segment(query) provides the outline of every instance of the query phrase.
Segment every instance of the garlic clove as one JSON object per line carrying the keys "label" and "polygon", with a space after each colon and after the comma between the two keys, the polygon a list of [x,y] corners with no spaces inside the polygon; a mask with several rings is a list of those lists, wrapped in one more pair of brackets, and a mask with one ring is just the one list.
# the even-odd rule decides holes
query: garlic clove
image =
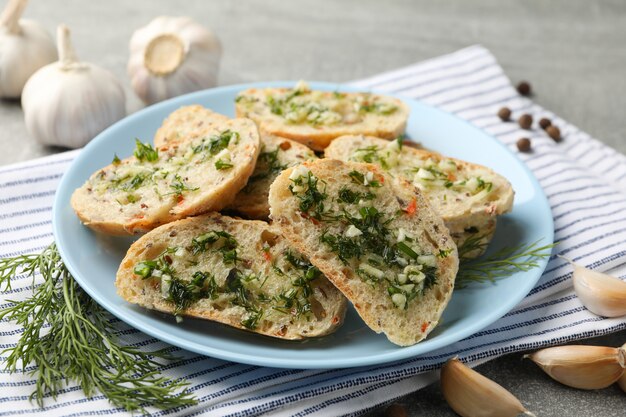
{"label": "garlic clove", "polygon": [[219,41],[213,33],[187,17],[172,17],[162,16],[153,20],[146,26],[135,31],[130,42],[130,55],[128,63],[128,71],[134,91],[145,103],[150,104],[179,95],[215,86],[222,49]]}
{"label": "garlic clove", "polygon": [[606,317],[618,317],[626,315],[626,282],[606,274],[591,270],[576,264],[561,255],[558,256],[570,263],[574,268],[572,278],[575,291],[582,304],[589,310],[595,314]]}
{"label": "garlic clove", "polygon": [[498,384],[466,366],[455,357],[447,361],[441,369],[441,388],[446,401],[455,412],[464,417],[515,417],[521,413],[531,416],[535,416],[525,408],[515,396]]}
{"label": "garlic clove", "polygon": [[[626,370],[622,375],[618,381],[618,384],[621,389],[625,392],[626,392]],[[622,347],[622,349],[626,351],[626,342]]]}
{"label": "garlic clove", "polygon": [[597,346],[577,345],[570,345],[543,349],[523,357],[530,359],[542,368],[549,376],[565,385],[576,388],[589,390],[605,388],[616,382],[623,375],[626,364],[626,351],[622,348],[614,348]]}
{"label": "garlic clove", "polygon": [[27,128],[31,136],[43,144],[74,148],[83,146],[104,129],[125,116],[125,96],[122,86],[111,72],[92,64],[78,61],[70,40],[69,29],[63,25],[58,27],[58,38],[59,60],[38,70],[26,83],[22,96],[22,104]]}
{"label": "garlic clove", "polygon": [[22,93],[23,88],[30,76],[42,67],[56,60],[57,54],[53,38],[43,27],[34,21],[20,18],[27,4],[27,0],[10,0],[0,16],[0,98],[18,98]]}

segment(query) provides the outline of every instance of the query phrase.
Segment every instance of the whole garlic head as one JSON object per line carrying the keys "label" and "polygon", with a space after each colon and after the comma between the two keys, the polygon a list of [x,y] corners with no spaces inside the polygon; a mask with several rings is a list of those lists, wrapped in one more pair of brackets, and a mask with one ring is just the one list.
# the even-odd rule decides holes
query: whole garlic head
{"label": "whole garlic head", "polygon": [[0,97],[7,98],[15,98],[20,97],[24,86],[29,77],[37,70],[45,65],[55,61],[57,57],[57,53],[52,36],[37,22],[30,20],[19,20],[27,3],[27,0],[10,0],[0,17]]}
{"label": "whole garlic head", "polygon": [[128,64],[128,71],[134,91],[145,103],[150,104],[183,94],[215,86],[222,50],[218,38],[210,31],[187,17],[172,17],[162,16],[154,19],[146,26],[135,31],[130,42],[130,56]]}
{"label": "whole garlic head", "polygon": [[25,85],[22,97],[22,106],[28,131],[35,139],[44,144],[73,148],[81,147],[91,140],[97,134],[113,123],[125,116],[125,95],[121,85],[112,73],[95,65],[78,61],[70,41],[69,29],[62,24],[58,29],[57,34],[59,61],[43,67],[32,76]]}

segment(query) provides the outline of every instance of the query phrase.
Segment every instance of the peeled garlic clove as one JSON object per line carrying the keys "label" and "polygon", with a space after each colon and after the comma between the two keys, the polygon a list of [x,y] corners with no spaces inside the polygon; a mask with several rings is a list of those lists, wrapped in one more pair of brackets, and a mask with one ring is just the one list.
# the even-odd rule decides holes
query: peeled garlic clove
{"label": "peeled garlic clove", "polygon": [[58,29],[58,37],[59,61],[41,68],[26,83],[22,96],[22,106],[28,131],[37,140],[44,144],[75,148],[83,146],[104,129],[125,116],[125,96],[122,86],[111,72],[92,64],[78,61],[70,41],[68,27],[61,25]]}
{"label": "peeled garlic clove", "polygon": [[588,269],[578,265],[566,258],[559,256],[563,259],[569,262],[575,268],[572,277],[575,291],[582,304],[589,310],[595,314],[607,317],[618,317],[626,315],[626,282],[612,276]]}
{"label": "peeled garlic clove", "polygon": [[626,364],[626,351],[622,348],[614,348],[597,346],[577,345],[569,345],[543,349],[525,356],[541,367],[549,376],[567,386],[588,390],[605,388],[616,382],[623,375]]}
{"label": "peeled garlic clove", "polygon": [[452,358],[445,363],[441,371],[441,388],[446,401],[455,412],[464,417],[514,417],[522,413],[533,416],[521,403],[515,396],[498,384],[461,363],[457,358]]}
{"label": "peeled garlic clove", "polygon": [[145,103],[150,104],[179,95],[215,86],[222,50],[218,38],[211,32],[187,17],[169,17],[163,16],[155,19],[146,26],[135,31],[130,42],[130,56],[128,64],[128,71],[134,91]]}
{"label": "peeled garlic clove", "polygon": [[28,0],[10,0],[0,16],[0,97],[7,98],[19,98],[26,82],[32,74],[45,65],[55,61],[57,57],[57,53],[52,36],[36,21],[20,19]]}
{"label": "peeled garlic clove", "polygon": [[[626,370],[622,375],[618,381],[618,384],[623,391],[626,392]],[[622,347],[622,349],[626,351],[626,342]]]}

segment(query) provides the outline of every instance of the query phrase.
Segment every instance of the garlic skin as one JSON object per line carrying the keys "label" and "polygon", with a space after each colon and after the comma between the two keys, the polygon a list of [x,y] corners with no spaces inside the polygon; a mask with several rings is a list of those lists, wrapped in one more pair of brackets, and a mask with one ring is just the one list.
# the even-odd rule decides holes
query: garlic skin
{"label": "garlic skin", "polygon": [[521,413],[531,416],[535,415],[528,411],[515,396],[495,382],[487,378],[463,364],[456,357],[447,361],[441,369],[441,389],[446,400],[452,409],[463,417],[515,417]]}
{"label": "garlic skin", "polygon": [[575,292],[584,306],[593,313],[605,317],[618,317],[626,315],[626,282],[612,276],[588,269],[574,263],[570,260],[559,255],[563,259],[570,263],[574,269],[572,277]]}
{"label": "garlic skin", "polygon": [[[621,389],[626,393],[626,370],[622,375],[618,381],[618,384]],[[626,342],[622,347],[623,350],[626,351]]]}
{"label": "garlic skin", "polygon": [[589,390],[605,388],[618,381],[623,374],[626,366],[626,351],[622,348],[614,348],[598,346],[576,345],[570,345],[543,349],[523,357],[530,359],[538,365],[551,377],[562,384],[575,388]]}
{"label": "garlic skin", "polygon": [[55,61],[58,56],[52,36],[39,24],[32,20],[20,19],[28,0],[10,0],[0,16],[0,98],[18,98],[22,93],[23,88],[30,76],[43,66]]}
{"label": "garlic skin", "polygon": [[35,139],[44,144],[75,148],[83,146],[104,129],[125,116],[125,96],[122,86],[112,73],[95,65],[78,61],[70,41],[68,28],[62,24],[58,29],[58,37],[59,61],[41,68],[26,83],[22,96],[22,106],[28,131]]}
{"label": "garlic skin", "polygon": [[215,86],[222,50],[219,40],[212,32],[187,17],[172,17],[162,16],[154,19],[146,26],[135,31],[130,41],[130,55],[127,67],[133,89],[146,104],[150,104],[183,94]]}

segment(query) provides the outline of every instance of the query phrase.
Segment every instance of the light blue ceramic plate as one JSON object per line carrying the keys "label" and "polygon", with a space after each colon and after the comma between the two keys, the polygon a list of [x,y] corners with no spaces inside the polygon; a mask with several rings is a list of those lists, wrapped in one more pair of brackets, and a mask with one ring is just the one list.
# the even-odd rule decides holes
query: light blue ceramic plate
{"label": "light blue ceramic plate", "polygon": [[[63,259],[78,283],[101,305],[120,319],[152,336],[185,349],[221,359],[264,366],[298,368],[336,368],[378,364],[409,358],[446,346],[473,334],[497,320],[515,306],[537,282],[548,261],[540,261],[540,266],[528,272],[516,273],[495,283],[477,285],[455,292],[443,316],[443,323],[432,332],[428,339],[414,346],[401,348],[388,342],[385,336],[369,330],[353,310],[349,310],[344,325],[334,335],[302,342],[288,342],[249,333],[211,322],[189,319],[178,325],[172,317],[149,311],[127,303],[116,294],[114,283],[117,268],[133,239],[101,236],[81,225],[70,205],[70,196],[94,171],[110,163],[115,153],[123,158],[132,154],[135,138],[150,142],[165,116],[183,105],[200,104],[229,116],[234,114],[233,102],[237,92],[249,87],[290,86],[294,84],[282,82],[223,87],[182,96],[144,109],[117,123],[96,137],[79,155],[63,177],[56,195],[53,211],[54,235]],[[500,220],[490,250],[540,240],[547,245],[553,241],[553,223],[548,203],[536,179],[515,156],[496,140],[462,120],[414,100],[402,98],[412,108],[407,130],[409,137],[445,154],[488,166],[509,179],[516,192],[514,210]],[[352,91],[342,85],[323,83],[310,83],[314,89]]]}

